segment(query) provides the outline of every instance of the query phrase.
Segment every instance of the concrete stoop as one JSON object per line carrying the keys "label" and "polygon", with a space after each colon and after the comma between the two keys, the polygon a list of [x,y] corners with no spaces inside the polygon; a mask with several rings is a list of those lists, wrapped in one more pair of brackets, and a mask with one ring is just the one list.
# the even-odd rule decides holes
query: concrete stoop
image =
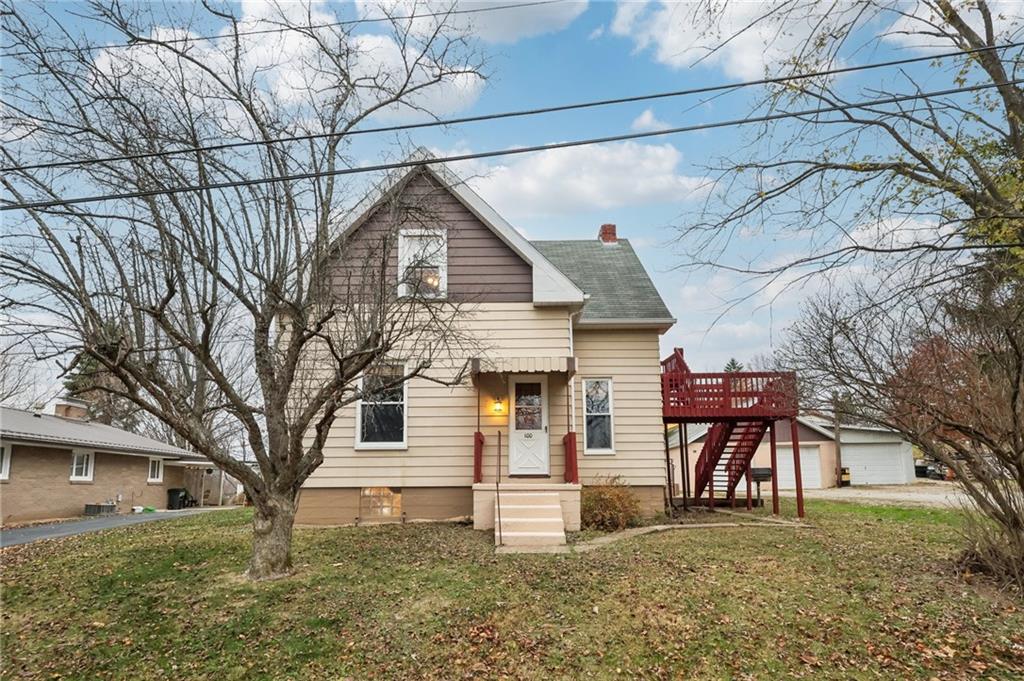
{"label": "concrete stoop", "polygon": [[511,547],[550,547],[566,545],[565,527],[563,519],[562,508],[558,492],[535,492],[509,491],[501,493],[499,498],[495,498],[495,512],[496,526],[494,535],[496,545]]}

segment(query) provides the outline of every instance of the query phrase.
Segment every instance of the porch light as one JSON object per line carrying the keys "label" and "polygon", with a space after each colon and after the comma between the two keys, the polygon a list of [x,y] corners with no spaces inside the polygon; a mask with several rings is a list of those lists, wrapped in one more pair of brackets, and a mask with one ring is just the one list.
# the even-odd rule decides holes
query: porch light
{"label": "porch light", "polygon": [[504,413],[504,406],[503,402],[499,397],[493,401],[492,406],[492,412],[495,414],[500,414]]}

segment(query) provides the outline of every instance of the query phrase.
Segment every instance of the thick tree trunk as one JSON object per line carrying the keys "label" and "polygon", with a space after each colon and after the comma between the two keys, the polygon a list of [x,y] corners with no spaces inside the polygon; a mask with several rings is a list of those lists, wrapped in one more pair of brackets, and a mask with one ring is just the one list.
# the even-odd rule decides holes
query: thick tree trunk
{"label": "thick tree trunk", "polygon": [[255,512],[253,519],[253,551],[247,575],[252,579],[260,580],[277,578],[288,575],[292,569],[291,549],[292,533],[295,514],[295,503],[293,498],[287,495],[269,494],[260,499],[254,499]]}

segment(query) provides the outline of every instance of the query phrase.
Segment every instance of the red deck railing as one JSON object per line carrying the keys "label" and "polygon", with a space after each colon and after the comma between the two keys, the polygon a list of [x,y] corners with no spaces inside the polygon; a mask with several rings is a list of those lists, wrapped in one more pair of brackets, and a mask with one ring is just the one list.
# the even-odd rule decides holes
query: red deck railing
{"label": "red deck railing", "polygon": [[797,412],[796,377],[794,372],[743,372],[695,373],[690,371],[682,355],[682,351],[678,349],[662,363],[663,417],[667,421],[713,422],[723,420],[794,418]]}

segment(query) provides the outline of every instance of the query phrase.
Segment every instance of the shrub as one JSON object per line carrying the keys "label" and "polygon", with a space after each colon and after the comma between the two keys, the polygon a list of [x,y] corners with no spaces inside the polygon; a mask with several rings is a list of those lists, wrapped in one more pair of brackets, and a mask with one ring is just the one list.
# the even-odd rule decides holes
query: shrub
{"label": "shrub", "polygon": [[583,528],[607,531],[618,531],[637,524],[641,515],[639,501],[630,489],[619,477],[615,476],[583,488],[581,496],[581,523]]}
{"label": "shrub", "polygon": [[966,515],[967,520],[963,528],[963,533],[968,542],[968,546],[960,556],[959,567],[962,572],[986,574],[998,582],[1024,596],[1024,531],[1013,532],[995,522],[981,513],[969,511]]}

